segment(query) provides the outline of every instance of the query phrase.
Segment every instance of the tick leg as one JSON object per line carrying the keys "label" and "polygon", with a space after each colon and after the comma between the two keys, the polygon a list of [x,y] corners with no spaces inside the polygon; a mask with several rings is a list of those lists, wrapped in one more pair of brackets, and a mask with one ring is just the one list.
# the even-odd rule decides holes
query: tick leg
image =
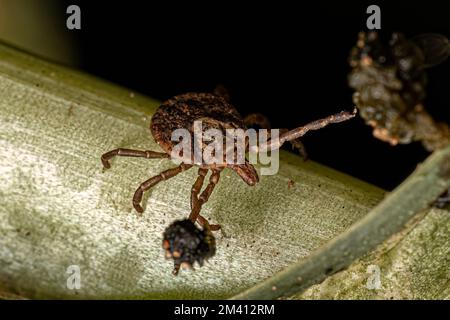
{"label": "tick leg", "polygon": [[212,231],[217,231],[221,229],[221,226],[218,224],[209,224],[208,220],[201,215],[198,215],[197,220],[202,227],[207,228]]}
{"label": "tick leg", "polygon": [[175,176],[180,173],[192,167],[192,165],[181,164],[180,166],[166,170],[142,183],[136,191],[133,197],[133,205],[137,212],[142,213],[144,211],[140,204],[144,192],[148,190],[160,182],[168,179]]}
{"label": "tick leg", "polygon": [[198,176],[197,179],[193,185],[191,191],[191,209],[192,211],[195,206],[198,201],[198,195],[200,192],[204,182],[205,177],[208,171],[207,169],[199,168],[198,172]]}
{"label": "tick leg", "polygon": [[[244,123],[245,123],[247,127],[251,127],[255,125],[259,126],[262,129],[270,129],[271,127],[270,122],[267,117],[260,113],[255,113],[247,115],[244,119]],[[303,144],[300,140],[301,139],[295,139],[290,141],[291,144],[293,148],[297,149],[302,157],[306,160],[307,159],[307,155],[306,150]],[[280,134],[287,133],[289,130],[285,128],[281,129],[280,130]],[[268,134],[268,138],[270,139],[270,130],[266,133]]]}
{"label": "tick leg", "polygon": [[213,92],[214,94],[223,98],[229,103],[231,99],[230,100],[230,95],[226,87],[222,85],[218,84],[220,85],[217,85]]}
{"label": "tick leg", "polygon": [[274,150],[280,148],[285,142],[295,140],[301,137],[311,130],[317,130],[322,128],[328,125],[333,123],[337,123],[345,121],[355,117],[357,111],[355,107],[354,112],[343,111],[337,114],[332,115],[322,119],[311,122],[305,125],[286,132],[280,135],[279,139],[275,140],[269,140],[266,144],[259,146],[256,151],[260,151],[263,152],[269,150]]}
{"label": "tick leg", "polygon": [[270,129],[271,127],[270,122],[267,117],[260,113],[255,113],[247,115],[244,119],[244,123],[245,123],[247,127],[251,127],[255,125],[259,126],[262,129]]}
{"label": "tick leg", "polygon": [[[201,208],[208,200],[220,178],[220,171],[223,169],[213,169],[209,181],[208,185],[198,198],[196,196],[191,198],[191,206],[192,204],[191,213],[189,219],[194,222],[198,220],[198,221],[202,226],[214,231],[220,229],[220,225],[210,225],[206,219],[200,215]],[[195,183],[193,189],[195,188],[197,183],[200,185],[199,180],[203,182],[204,176],[201,179],[200,170],[199,171],[199,177]],[[200,189],[201,185],[197,193],[197,195]]]}
{"label": "tick leg", "polygon": [[[292,147],[292,149],[297,149],[303,159],[306,160],[308,159],[308,155],[306,151],[306,149],[304,145],[298,137],[297,139],[291,140],[289,141]],[[284,129],[280,129],[280,134],[283,135],[283,134],[288,132],[289,130],[286,128],[282,128]]]}
{"label": "tick leg", "polygon": [[101,158],[102,163],[105,168],[109,170],[110,166],[109,160],[114,157],[116,156],[137,157],[141,157],[149,159],[158,158],[169,158],[169,155],[165,153],[157,152],[146,150],[146,151],[127,149],[122,148],[118,148],[110,151],[102,155]]}

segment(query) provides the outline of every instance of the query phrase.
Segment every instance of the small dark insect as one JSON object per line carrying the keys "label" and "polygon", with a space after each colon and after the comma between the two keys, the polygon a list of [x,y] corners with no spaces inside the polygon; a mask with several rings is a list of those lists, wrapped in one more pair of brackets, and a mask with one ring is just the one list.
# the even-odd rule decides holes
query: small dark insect
{"label": "small dark insect", "polygon": [[215,254],[215,239],[210,230],[206,228],[202,230],[198,229],[192,221],[188,219],[173,222],[165,231],[163,235],[163,247],[166,251],[166,258],[173,258],[175,267],[173,272],[176,276],[180,268],[193,268],[193,264],[196,262],[201,266],[203,266],[204,261],[211,257]]}
{"label": "small dark insect", "polygon": [[[176,96],[163,103],[152,117],[150,127],[153,137],[165,152],[146,151],[126,149],[115,149],[102,155],[101,160],[105,168],[110,168],[109,160],[116,156],[139,157],[150,159],[157,158],[169,158],[176,143],[171,140],[173,132],[178,129],[185,129],[189,131],[192,142],[196,139],[193,126],[195,120],[203,120],[203,131],[212,128],[220,130],[226,136],[225,129],[241,129],[246,130],[248,125],[252,122],[262,122],[256,124],[264,126],[264,121],[259,121],[260,117],[251,115],[243,119],[236,109],[229,102],[227,96],[220,92],[213,93],[189,93]],[[187,160],[181,156],[182,163],[174,168],[166,170],[142,183],[135,192],[132,201],[134,207],[139,214],[144,211],[141,205],[143,193],[157,184],[191,168],[195,165],[199,167],[198,176],[191,189],[191,211],[188,219],[193,223],[197,222],[207,231],[220,229],[219,225],[211,224],[200,214],[201,208],[208,200],[219,180],[221,171],[226,167],[236,172],[248,185],[253,186],[259,181],[258,174],[252,164],[247,160],[242,164],[228,164],[225,159],[221,164],[194,163],[194,151],[192,157]],[[301,127],[281,133],[278,139],[268,139],[265,144],[257,146],[259,151],[275,150],[279,148],[286,142],[295,141],[311,130],[317,130],[333,123],[337,123],[351,119],[356,115],[356,110],[352,112],[341,112],[313,122]],[[209,182],[201,193],[201,190],[208,171],[211,171]],[[174,263],[177,267],[177,259]],[[202,144],[202,149],[206,147]],[[246,146],[248,152],[248,144]]]}
{"label": "small dark insect", "polygon": [[423,102],[425,97],[426,77],[426,68],[444,62],[450,54],[450,43],[446,37],[438,34],[423,34],[409,40],[399,33],[393,34],[389,44],[384,43],[376,32],[365,33],[361,32],[357,44],[351,51],[350,64],[353,69],[349,76],[349,84],[355,91],[353,99],[359,110],[361,116],[373,129],[374,136],[393,145],[400,144],[407,144],[413,141],[420,141],[429,152],[442,147],[450,142],[450,128],[444,123],[435,122],[425,109]]}

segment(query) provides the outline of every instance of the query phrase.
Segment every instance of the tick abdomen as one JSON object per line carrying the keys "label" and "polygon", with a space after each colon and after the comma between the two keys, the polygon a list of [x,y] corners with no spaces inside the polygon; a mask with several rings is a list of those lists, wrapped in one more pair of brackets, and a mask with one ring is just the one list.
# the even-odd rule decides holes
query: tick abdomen
{"label": "tick abdomen", "polygon": [[179,129],[184,129],[188,131],[191,137],[192,147],[192,160],[193,162],[194,146],[193,141],[200,138],[198,136],[199,132],[195,130],[194,123],[201,123],[201,134],[209,129],[215,129],[222,132],[223,137],[226,137],[226,129],[247,129],[238,111],[222,97],[211,93],[187,93],[175,97],[163,103],[158,109],[152,118],[150,127],[153,137],[166,153],[171,154],[173,148],[178,142],[172,140],[172,133]]}

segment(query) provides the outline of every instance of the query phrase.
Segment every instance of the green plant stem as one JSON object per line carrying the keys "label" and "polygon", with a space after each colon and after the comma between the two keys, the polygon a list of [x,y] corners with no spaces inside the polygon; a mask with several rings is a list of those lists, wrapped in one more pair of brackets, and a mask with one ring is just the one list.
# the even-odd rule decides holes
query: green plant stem
{"label": "green plant stem", "polygon": [[[263,176],[256,187],[249,187],[231,170],[224,170],[214,193],[203,208],[202,214],[212,222],[221,224],[226,237],[220,232],[216,233],[217,253],[204,266],[195,271],[183,270],[177,278],[172,275],[173,261],[165,260],[161,244],[163,231],[172,221],[185,218],[190,212],[190,190],[198,174],[194,168],[158,185],[146,194],[143,201],[145,212],[139,217],[132,207],[131,199],[139,183],[173,166],[169,160],[127,158],[119,157],[111,161],[111,169],[103,171],[100,156],[107,151],[120,147],[126,148],[161,151],[150,134],[149,122],[159,102],[85,74],[55,65],[0,44],[0,291],[31,298],[138,298],[171,299],[216,299],[229,297],[282,269],[332,239],[366,214],[385,195],[383,190],[310,161],[305,162],[293,154],[281,151],[279,172],[272,176]],[[78,266],[81,273],[81,287],[78,291],[67,288],[68,266]]]}
{"label": "green plant stem", "polygon": [[370,251],[394,234],[400,231],[411,218],[434,202],[442,193],[450,187],[450,145],[444,149],[435,152],[409,177],[367,215],[352,226],[346,231],[305,258],[281,271],[273,276],[233,297],[232,299],[272,299],[289,296],[303,291],[312,285],[323,281],[326,277],[347,267],[354,261]]}

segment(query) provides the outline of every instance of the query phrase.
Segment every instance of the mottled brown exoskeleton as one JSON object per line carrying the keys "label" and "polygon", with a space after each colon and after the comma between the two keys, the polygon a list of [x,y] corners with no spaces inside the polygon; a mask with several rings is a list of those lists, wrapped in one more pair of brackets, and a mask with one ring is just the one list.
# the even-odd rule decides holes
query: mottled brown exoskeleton
{"label": "mottled brown exoskeleton", "polygon": [[[109,160],[115,156],[140,157],[149,159],[158,158],[169,158],[175,143],[171,140],[173,131],[182,128],[189,130],[192,135],[192,142],[194,139],[193,122],[200,119],[207,125],[202,128],[205,130],[212,127],[222,130],[233,128],[246,130],[249,122],[256,122],[260,116],[251,115],[243,119],[236,109],[231,105],[225,97],[212,93],[188,93],[173,97],[161,105],[151,119],[150,129],[155,141],[165,152],[146,151],[126,149],[115,149],[102,155],[101,160],[105,168],[110,168]],[[209,198],[220,177],[220,172],[226,167],[235,171],[248,185],[253,186],[260,180],[253,165],[247,161],[243,164],[207,164],[203,163],[199,165],[198,177],[193,185],[191,195],[191,210],[190,219],[203,225],[208,222],[199,214],[202,206]],[[266,145],[258,146],[260,150],[275,149],[280,148],[285,142],[297,140],[310,130],[316,130],[324,127],[329,124],[341,122],[354,117],[356,113],[344,111],[310,123],[304,126],[282,133],[277,141],[268,140]],[[162,181],[170,178],[192,167],[195,159],[191,159],[190,163],[182,163],[177,167],[164,171],[142,183],[135,192],[132,203],[137,212],[141,213],[144,211],[140,204],[142,199],[143,193]],[[203,192],[199,195],[208,171],[211,171],[209,183]],[[210,225],[211,230],[218,230],[218,225]]]}
{"label": "mottled brown exoskeleton", "polygon": [[[226,135],[225,129],[247,129],[247,125],[256,124],[263,128],[268,126],[267,120],[259,114],[249,115],[244,119],[229,101],[226,95],[216,92],[214,93],[188,93],[176,96],[168,100],[161,105],[151,119],[150,129],[155,140],[164,152],[134,150],[121,148],[110,151],[101,156],[101,160],[105,168],[110,168],[109,160],[116,156],[139,157],[150,159],[159,158],[171,158],[175,143],[172,139],[172,133],[177,129],[187,129],[191,136],[191,142],[195,139],[193,126],[195,121],[202,120],[204,130],[212,128],[220,130]],[[212,231],[220,229],[219,225],[209,223],[200,213],[202,207],[208,200],[219,180],[221,171],[226,167],[236,172],[248,185],[253,186],[260,180],[253,165],[246,160],[243,164],[230,164],[225,161],[221,164],[195,163],[193,157],[187,160],[183,157],[183,162],[176,167],[166,170],[142,183],[135,192],[132,201],[134,207],[139,214],[144,211],[141,205],[143,193],[159,183],[195,166],[199,167],[198,176],[191,189],[191,211],[188,219],[194,223],[197,222],[205,229]],[[281,131],[279,139],[268,139],[265,145],[258,145],[259,151],[279,149],[285,142],[293,142],[298,144],[298,139],[310,130],[316,130],[324,127],[329,124],[345,121],[355,116],[355,112],[341,112],[294,129]],[[170,235],[170,239],[165,239],[163,245],[168,255],[177,260],[175,264],[175,273],[177,273],[180,265],[184,262],[192,263],[196,257],[192,256],[185,259],[180,251],[174,251],[173,239],[180,239],[183,232],[191,238],[195,238],[191,227],[185,223],[173,225],[175,229],[167,230],[165,234]],[[201,190],[208,171],[212,171],[208,183],[202,193]],[[195,252],[205,252],[208,250],[202,249]]]}

